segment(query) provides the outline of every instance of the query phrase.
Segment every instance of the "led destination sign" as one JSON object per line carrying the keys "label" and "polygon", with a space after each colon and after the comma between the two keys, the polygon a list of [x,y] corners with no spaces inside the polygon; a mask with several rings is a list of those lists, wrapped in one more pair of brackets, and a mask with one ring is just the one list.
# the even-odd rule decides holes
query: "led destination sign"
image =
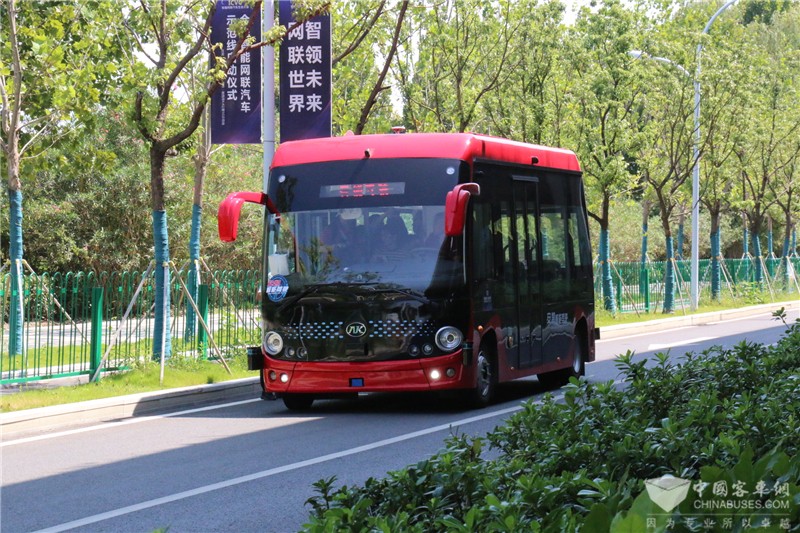
{"label": "led destination sign", "polygon": [[374,183],[350,184],[331,185],[322,186],[320,190],[320,198],[349,198],[368,197],[398,195],[404,194],[405,188],[405,182],[378,182]]}

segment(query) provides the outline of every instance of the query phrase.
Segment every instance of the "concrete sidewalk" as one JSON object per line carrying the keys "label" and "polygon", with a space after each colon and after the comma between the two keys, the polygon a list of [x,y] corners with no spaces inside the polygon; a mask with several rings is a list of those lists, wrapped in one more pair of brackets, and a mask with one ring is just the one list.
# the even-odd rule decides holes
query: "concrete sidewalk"
{"label": "concrete sidewalk", "polygon": [[[11,440],[18,436],[64,428],[140,416],[247,398],[258,398],[261,392],[258,376],[226,382],[145,393],[4,413],[0,413],[0,435],[3,440]],[[601,327],[601,341],[636,334],[643,334],[694,325],[698,325],[739,318],[763,315],[767,317],[782,306],[790,314],[789,321],[793,322],[797,318],[796,313],[800,308],[800,301],[766,304],[731,310],[684,316],[676,316],[644,322]]]}

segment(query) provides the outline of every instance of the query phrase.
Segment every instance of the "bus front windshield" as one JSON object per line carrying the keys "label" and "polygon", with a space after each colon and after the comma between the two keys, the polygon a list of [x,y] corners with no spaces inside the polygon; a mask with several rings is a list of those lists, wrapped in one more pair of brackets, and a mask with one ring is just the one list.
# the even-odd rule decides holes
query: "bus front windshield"
{"label": "bus front windshield", "polygon": [[285,276],[289,288],[348,284],[411,290],[431,296],[440,291],[446,291],[463,278],[462,237],[446,237],[444,231],[444,203],[447,192],[457,183],[460,173],[467,171],[463,162],[433,159],[405,160],[376,160],[329,162],[278,168],[272,171],[269,194],[281,215],[268,216],[266,228],[266,271],[271,280],[274,276]]}

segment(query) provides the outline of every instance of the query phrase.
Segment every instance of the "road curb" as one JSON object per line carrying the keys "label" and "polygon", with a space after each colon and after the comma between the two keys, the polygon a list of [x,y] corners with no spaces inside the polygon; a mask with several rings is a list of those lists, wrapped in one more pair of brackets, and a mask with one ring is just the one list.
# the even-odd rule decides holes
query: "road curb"
{"label": "road curb", "polygon": [[700,325],[739,318],[750,317],[763,314],[770,315],[782,307],[788,312],[800,310],[800,301],[785,302],[764,304],[743,308],[719,311],[682,316],[677,316],[643,322],[600,327],[601,340],[607,340],[635,334],[646,334],[680,327]]}
{"label": "road curb", "polygon": [[258,377],[253,377],[206,385],[194,386],[114,397],[4,413],[0,414],[0,428],[3,440],[22,433],[53,430],[61,427],[116,420],[139,416],[146,416],[154,413],[246,397],[258,398],[260,394],[260,386]]}

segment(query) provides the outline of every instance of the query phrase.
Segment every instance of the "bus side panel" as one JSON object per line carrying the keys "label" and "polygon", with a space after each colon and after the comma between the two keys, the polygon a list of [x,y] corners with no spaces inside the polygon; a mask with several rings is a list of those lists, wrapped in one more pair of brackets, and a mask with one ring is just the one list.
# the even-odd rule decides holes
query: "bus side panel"
{"label": "bus side panel", "polygon": [[471,223],[468,227],[471,267],[469,271],[475,329],[486,344],[494,347],[497,358],[499,380],[504,381],[565,368],[572,364],[578,321],[585,321],[586,360],[594,360],[594,302],[590,243],[580,175],[545,169],[523,168],[481,162],[475,164],[475,179],[481,186],[481,196],[473,199]]}

